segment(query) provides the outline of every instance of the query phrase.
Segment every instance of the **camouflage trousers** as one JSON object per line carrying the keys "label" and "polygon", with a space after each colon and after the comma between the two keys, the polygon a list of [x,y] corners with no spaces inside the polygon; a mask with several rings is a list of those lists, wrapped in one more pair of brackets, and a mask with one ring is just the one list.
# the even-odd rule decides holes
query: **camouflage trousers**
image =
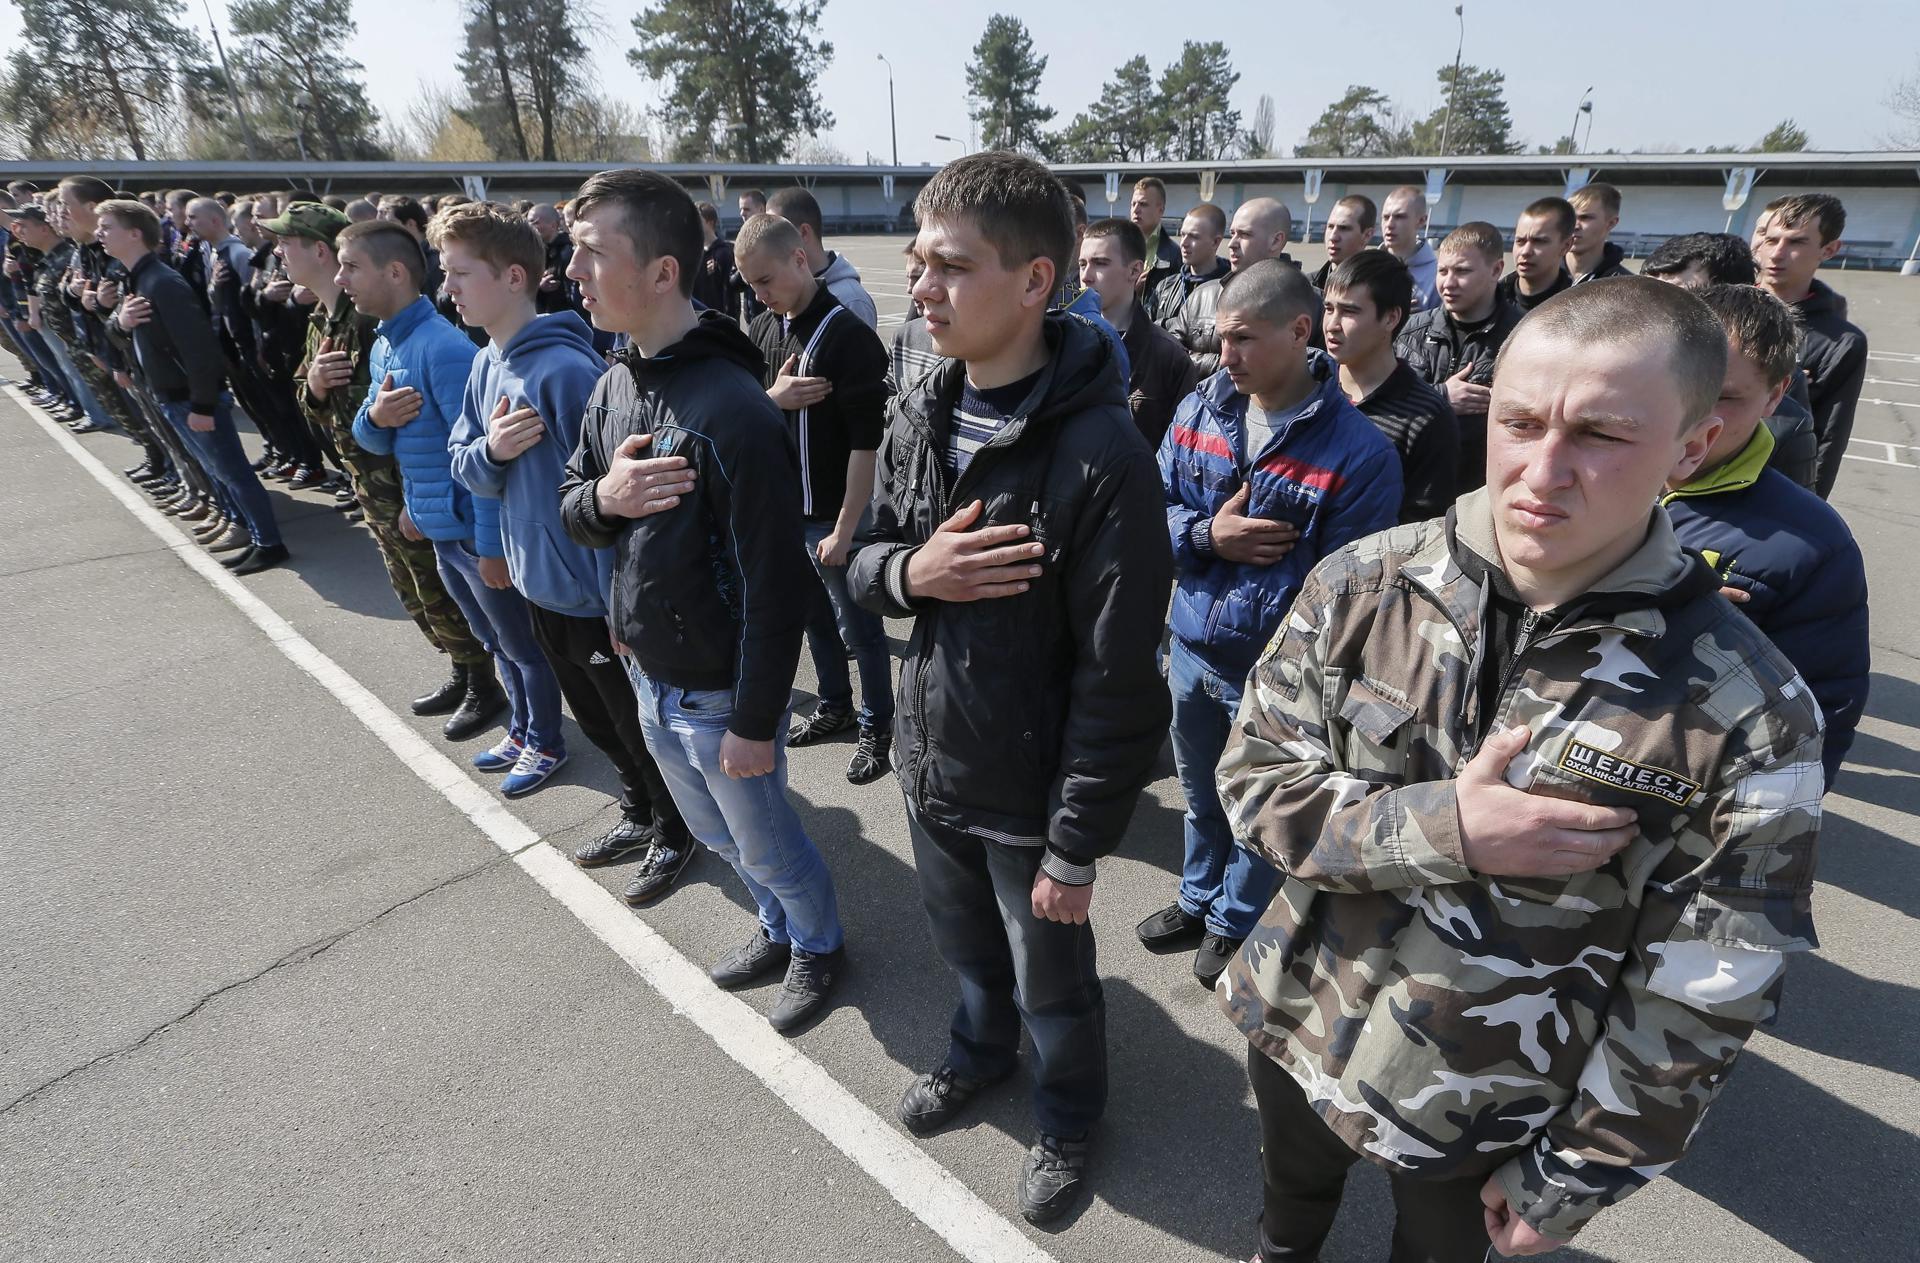
{"label": "camouflage trousers", "polygon": [[403,502],[400,475],[395,462],[372,457],[356,446],[340,454],[357,499],[389,575],[390,582],[404,609],[435,648],[449,655],[456,664],[466,666],[491,665],[492,655],[478,642],[461,611],[442,585],[431,541],[406,539],[397,525]]}
{"label": "camouflage trousers", "polygon": [[86,346],[75,343],[71,350],[72,358],[79,373],[116,426],[144,444],[150,438],[146,419],[114,379],[112,372],[100,365]]}

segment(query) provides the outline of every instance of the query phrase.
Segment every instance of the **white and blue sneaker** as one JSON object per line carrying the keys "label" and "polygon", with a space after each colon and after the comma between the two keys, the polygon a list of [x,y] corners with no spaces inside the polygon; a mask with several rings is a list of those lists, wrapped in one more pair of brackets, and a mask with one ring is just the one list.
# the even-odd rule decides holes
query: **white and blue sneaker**
{"label": "white and blue sneaker", "polygon": [[472,756],[471,763],[478,770],[485,772],[505,772],[515,768],[525,752],[527,746],[518,738],[510,734],[503,738],[492,748]]}
{"label": "white and blue sneaker", "polygon": [[542,784],[568,760],[566,750],[540,750],[528,745],[522,751],[517,762],[502,784],[502,793],[510,798],[533,791]]}

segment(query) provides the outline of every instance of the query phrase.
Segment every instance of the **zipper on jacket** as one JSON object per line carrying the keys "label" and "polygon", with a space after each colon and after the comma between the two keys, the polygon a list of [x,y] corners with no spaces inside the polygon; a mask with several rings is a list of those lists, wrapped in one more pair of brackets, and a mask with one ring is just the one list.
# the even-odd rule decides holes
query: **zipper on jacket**
{"label": "zipper on jacket", "polygon": [[[940,605],[936,603],[922,616],[927,620],[915,685],[915,713],[920,721],[917,757],[913,772],[914,802],[924,807],[926,799],[926,781],[929,753],[928,731],[925,725],[927,677],[929,673],[934,639],[932,620],[938,617]],[[947,502],[949,493],[944,480],[941,454],[934,450],[931,432],[923,432],[913,485],[916,490],[921,486],[922,476],[930,471],[935,509],[932,520],[936,529],[950,514]]]}
{"label": "zipper on jacket", "polygon": [[1534,639],[1546,617],[1530,607],[1523,616],[1515,642],[1503,669],[1490,713],[1482,719],[1481,731],[1475,742],[1475,753],[1495,720],[1504,713],[1507,697],[1517,675],[1521,660],[1533,646]]}

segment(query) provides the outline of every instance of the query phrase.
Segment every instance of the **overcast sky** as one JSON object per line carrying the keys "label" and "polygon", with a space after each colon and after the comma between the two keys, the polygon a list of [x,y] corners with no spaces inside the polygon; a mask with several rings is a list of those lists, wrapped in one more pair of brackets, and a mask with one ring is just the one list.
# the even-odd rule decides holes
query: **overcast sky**
{"label": "overcast sky", "polygon": [[[1920,72],[1920,29],[1912,0],[1613,0],[1609,3],[1550,4],[1537,0],[1467,0],[1465,61],[1504,70],[1516,131],[1530,147],[1565,135],[1585,88],[1592,84],[1594,149],[1751,143],[1783,117],[1795,118],[1821,150],[1876,148],[1896,123],[1882,102],[1898,78]],[[835,118],[830,139],[855,162],[890,156],[885,54],[894,66],[900,159],[932,162],[958,151],[933,135],[967,136],[964,66],[989,14],[1016,11],[1028,22],[1038,51],[1050,58],[1041,93],[1062,124],[1092,101],[1115,66],[1142,52],[1158,70],[1178,55],[1184,10],[1161,0],[1102,0],[1091,6],[885,0],[828,0],[821,24],[836,53],[819,86]],[[1320,110],[1352,83],[1368,83],[1420,116],[1445,99],[1435,71],[1451,63],[1459,30],[1449,0],[1373,0],[1372,4],[1221,7],[1239,32],[1262,26],[1249,15],[1272,12],[1257,36],[1228,38],[1240,79],[1234,101],[1246,116],[1262,92],[1276,99],[1276,142],[1290,152]],[[384,112],[402,112],[425,79],[452,84],[459,25],[454,0],[354,1],[360,26],[349,51],[366,66],[372,99]],[[602,2],[602,36],[592,42],[601,90],[645,107],[658,91],[625,61],[636,3]],[[0,6],[0,48],[11,43],[20,23],[15,6]],[[187,10],[205,26],[199,0]]]}

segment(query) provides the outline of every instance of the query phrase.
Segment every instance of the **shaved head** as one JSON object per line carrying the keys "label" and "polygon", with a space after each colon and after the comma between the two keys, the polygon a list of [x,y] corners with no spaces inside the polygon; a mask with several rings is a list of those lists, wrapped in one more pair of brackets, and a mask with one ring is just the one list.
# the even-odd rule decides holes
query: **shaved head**
{"label": "shaved head", "polygon": [[1644,362],[1651,367],[1664,363],[1683,404],[1683,433],[1710,414],[1718,400],[1727,365],[1728,340],[1719,316],[1694,291],[1646,277],[1631,276],[1588,282],[1557,295],[1529,313],[1514,330],[1496,359],[1496,382],[1501,365],[1514,345],[1549,336],[1579,347],[1629,346],[1645,351]]}
{"label": "shaved head", "polygon": [[1320,300],[1311,283],[1300,269],[1276,258],[1253,262],[1226,280],[1217,309],[1220,313],[1234,312],[1244,317],[1276,325],[1285,325],[1301,316],[1313,317],[1320,307]]}
{"label": "shaved head", "polygon": [[1274,258],[1283,251],[1291,237],[1292,215],[1283,202],[1270,198],[1257,198],[1240,205],[1232,219],[1227,249],[1230,264],[1236,272],[1258,261]]}

